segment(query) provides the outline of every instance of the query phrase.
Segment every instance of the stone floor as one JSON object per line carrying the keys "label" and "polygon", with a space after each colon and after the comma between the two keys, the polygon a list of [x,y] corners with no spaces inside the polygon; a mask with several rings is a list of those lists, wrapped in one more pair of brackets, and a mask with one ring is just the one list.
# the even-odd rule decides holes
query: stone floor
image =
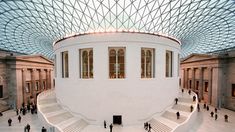
{"label": "stone floor", "polygon": [[[197,120],[192,128],[189,132],[205,132],[209,131],[214,132],[235,132],[235,112],[225,109],[218,110],[218,118],[215,122],[214,118],[210,117],[210,112],[215,109],[211,107],[210,108],[209,112],[204,109],[202,109],[202,103],[201,106],[201,112],[199,112]],[[16,114],[13,110],[9,110],[9,111],[4,112],[2,117],[0,117],[0,132],[22,132],[24,131],[24,127],[28,122],[31,126],[31,132],[40,132],[42,126],[36,115],[27,114],[24,116],[22,116],[22,122],[20,123],[18,122]],[[143,126],[131,126],[125,127],[115,126],[114,125],[113,132],[147,132],[141,127]],[[89,126],[85,128],[83,132],[109,132],[109,129],[105,129],[101,126],[96,127],[98,126],[89,125]],[[224,114],[230,115],[229,116],[229,122],[224,122]],[[11,127],[8,126],[7,121],[11,117],[13,121]]]}

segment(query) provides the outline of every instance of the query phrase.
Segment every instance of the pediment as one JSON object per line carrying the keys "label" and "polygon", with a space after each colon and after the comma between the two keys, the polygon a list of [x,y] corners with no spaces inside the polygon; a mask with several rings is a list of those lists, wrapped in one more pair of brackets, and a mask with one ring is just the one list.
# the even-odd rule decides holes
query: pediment
{"label": "pediment", "polygon": [[212,55],[200,54],[192,54],[190,55],[181,62],[191,62],[195,61],[204,60],[215,58],[216,57]]}
{"label": "pediment", "polygon": [[48,63],[52,63],[50,64],[54,63],[50,60],[40,55],[26,55],[24,56],[19,56],[15,57],[18,59],[16,60],[21,60],[33,62]]}

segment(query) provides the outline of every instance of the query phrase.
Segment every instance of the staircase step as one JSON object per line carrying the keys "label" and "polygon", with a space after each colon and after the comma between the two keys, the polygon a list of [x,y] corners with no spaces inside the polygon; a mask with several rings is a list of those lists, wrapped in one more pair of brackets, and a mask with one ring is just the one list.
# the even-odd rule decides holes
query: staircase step
{"label": "staircase step", "polygon": [[79,132],[83,129],[88,125],[88,123],[81,119],[82,120],[79,120],[75,122],[69,126],[63,129],[64,132]]}
{"label": "staircase step", "polygon": [[49,122],[51,122],[53,124],[58,124],[65,120],[66,120],[70,118],[74,117],[71,113],[67,112],[63,113],[53,116],[47,118]]}
{"label": "staircase step", "polygon": [[156,118],[156,120],[166,125],[172,129],[174,129],[178,124],[177,123],[166,118],[161,116],[157,117],[159,118]]}
{"label": "staircase step", "polygon": [[167,111],[165,112],[161,115],[161,116],[175,122],[179,124],[183,122],[188,118],[180,114],[180,118],[178,120],[176,114],[176,113],[171,112]]}
{"label": "staircase step", "polygon": [[172,130],[170,127],[162,123],[161,122],[154,119],[151,119],[149,123],[151,124],[152,128],[155,132],[171,132]]}

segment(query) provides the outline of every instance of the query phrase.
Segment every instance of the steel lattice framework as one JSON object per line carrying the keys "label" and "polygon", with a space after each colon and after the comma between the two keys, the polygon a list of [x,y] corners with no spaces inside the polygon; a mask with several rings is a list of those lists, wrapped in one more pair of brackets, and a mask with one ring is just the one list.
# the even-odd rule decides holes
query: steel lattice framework
{"label": "steel lattice framework", "polygon": [[41,53],[50,58],[53,56],[52,43],[56,40],[60,39],[69,34],[77,33],[96,32],[123,31],[121,30],[151,33],[162,33],[176,38],[180,40],[182,44],[182,57],[191,53],[202,53],[234,47],[235,45],[235,4],[234,0],[0,0],[0,48],[8,50],[31,54]]}

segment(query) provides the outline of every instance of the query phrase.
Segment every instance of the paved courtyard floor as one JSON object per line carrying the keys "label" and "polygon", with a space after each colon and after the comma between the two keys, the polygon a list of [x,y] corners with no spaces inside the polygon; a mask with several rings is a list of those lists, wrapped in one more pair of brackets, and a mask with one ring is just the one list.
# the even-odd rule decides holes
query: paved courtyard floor
{"label": "paved courtyard floor", "polygon": [[[201,110],[198,114],[198,117],[195,123],[195,125],[193,125],[191,130],[188,131],[191,132],[235,132],[235,112],[225,109],[218,110],[218,118],[215,122],[215,118],[210,117],[210,112],[215,109],[211,106],[209,112],[204,109],[202,109],[202,103],[201,105]],[[0,132],[24,132],[24,126],[28,125],[26,123],[30,124],[31,128],[30,132],[41,132],[41,129],[42,125],[35,114],[33,116],[29,113],[24,116],[22,114],[22,119],[21,123],[18,122],[17,117],[15,111],[11,110],[4,112],[2,117],[0,117]],[[141,127],[143,126],[127,126],[129,127],[114,126],[113,131],[114,132],[147,132]],[[109,132],[109,128],[105,129],[101,126],[96,127],[98,126],[89,125],[89,126],[85,128],[83,132]],[[224,116],[225,114],[229,115],[229,122],[225,122],[224,120]],[[9,128],[7,121],[10,117],[13,121],[11,126]]]}

